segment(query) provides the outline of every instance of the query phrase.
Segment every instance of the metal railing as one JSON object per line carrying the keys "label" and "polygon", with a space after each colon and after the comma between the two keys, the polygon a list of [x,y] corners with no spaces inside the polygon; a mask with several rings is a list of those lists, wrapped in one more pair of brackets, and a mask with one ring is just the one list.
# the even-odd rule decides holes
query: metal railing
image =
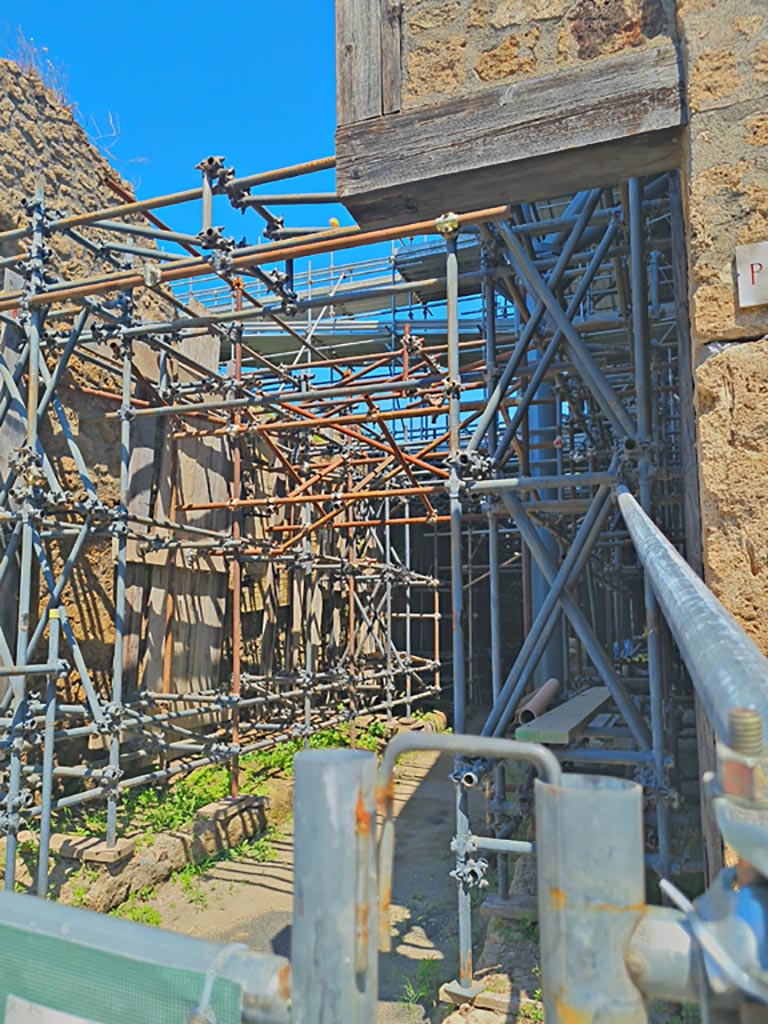
{"label": "metal railing", "polygon": [[768,659],[749,637],[646,514],[625,486],[618,487],[618,503],[639,557],[714,730],[721,741],[734,747],[732,714],[742,708],[757,711],[764,723],[768,719]]}

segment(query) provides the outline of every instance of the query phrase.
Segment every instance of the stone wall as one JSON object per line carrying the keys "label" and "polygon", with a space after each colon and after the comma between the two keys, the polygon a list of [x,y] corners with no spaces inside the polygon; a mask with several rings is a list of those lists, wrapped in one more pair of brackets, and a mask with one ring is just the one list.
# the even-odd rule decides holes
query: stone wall
{"label": "stone wall", "polygon": [[[61,104],[39,79],[23,73],[12,61],[1,60],[0,65],[0,207],[0,230],[26,226],[27,217],[21,205],[42,184],[48,205],[66,213],[96,209],[118,200],[102,183],[105,175],[120,180],[107,162],[94,147],[68,107]],[[89,544],[64,595],[65,607],[89,665],[105,683],[111,668],[111,651],[114,636],[112,594],[113,561],[109,555],[110,543]],[[61,383],[68,418],[99,491],[107,503],[117,503],[119,496],[119,421],[105,418],[116,406],[99,398],[71,390],[74,380],[71,371]],[[42,442],[63,485],[79,496],[83,488],[59,426],[47,416],[40,429]],[[85,251],[67,238],[56,236],[49,241],[53,252],[52,263],[58,276],[73,278],[104,269]],[[72,365],[80,381],[95,389],[112,388],[114,382],[106,371],[74,361]],[[24,250],[25,242],[0,243],[3,256]],[[59,566],[63,548],[52,553]]]}
{"label": "stone wall", "polygon": [[768,648],[768,337],[756,343],[729,345],[699,367],[696,376],[697,394],[703,546],[707,582],[765,652]]}
{"label": "stone wall", "polygon": [[[131,190],[91,142],[69,106],[63,105],[38,78],[22,72],[14,62],[0,59],[0,231],[26,226],[27,216],[21,204],[42,184],[48,208],[66,215],[90,211],[122,202],[104,183],[106,177]],[[114,416],[118,403],[93,392],[118,390],[117,376],[108,370],[73,357],[58,389],[67,418],[101,500],[113,507],[119,504],[120,420]],[[97,683],[106,688],[111,677],[114,640],[114,562],[111,539],[89,539],[62,598],[86,662]],[[52,254],[49,268],[63,281],[115,270],[114,266],[64,236],[55,233],[48,241]],[[40,424],[40,439],[62,486],[79,498],[86,495],[57,417],[48,414]],[[153,292],[138,288],[135,294],[139,315],[149,319],[167,319],[174,308]],[[156,377],[156,357],[142,344],[135,345],[135,359],[150,377]],[[57,571],[68,552],[70,542],[52,543],[50,554]],[[25,240],[0,243],[0,255],[24,252]],[[16,608],[3,620],[12,642]],[[7,430],[2,444],[10,450],[18,441],[10,442]],[[107,345],[99,355],[111,360],[114,354]],[[68,321],[57,321],[55,328],[66,329]],[[41,587],[40,601],[47,601],[47,591]],[[87,229],[90,239],[99,238],[98,233]],[[6,472],[0,457],[0,479]],[[78,700],[82,694],[73,691],[70,696]]]}
{"label": "stone wall", "polygon": [[694,355],[704,563],[707,583],[763,649],[768,650],[768,339],[758,340],[768,332],[768,307],[739,309],[734,258],[736,245],[768,239],[768,14],[764,0],[678,0],[678,19],[682,56],[687,72],[687,91],[690,121],[685,172],[690,312]]}
{"label": "stone wall", "polygon": [[478,91],[486,87],[547,74],[612,55],[630,48],[646,48],[675,33],[673,10],[666,0],[486,0],[403,0],[403,110],[407,110]]}
{"label": "stone wall", "polygon": [[683,60],[687,68],[690,121],[687,172],[688,182],[688,240],[692,327],[695,346],[716,340],[754,338],[768,331],[768,309],[740,310],[737,303],[734,258],[735,246],[768,238],[768,24],[768,10],[763,0],[679,0],[678,13]]}

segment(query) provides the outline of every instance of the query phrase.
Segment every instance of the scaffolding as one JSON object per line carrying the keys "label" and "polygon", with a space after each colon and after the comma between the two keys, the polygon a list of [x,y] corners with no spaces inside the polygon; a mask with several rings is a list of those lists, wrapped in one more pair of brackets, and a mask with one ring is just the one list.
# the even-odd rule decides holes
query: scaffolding
{"label": "scaffolding", "polygon": [[[233,796],[238,792],[238,759],[250,751],[372,713],[409,714],[424,700],[452,705],[454,731],[468,731],[467,703],[485,737],[504,737],[530,689],[555,676],[566,701],[600,684],[603,715],[555,752],[564,763],[604,766],[643,781],[654,808],[647,841],[657,868],[667,872],[673,858],[668,809],[679,797],[673,759],[692,737],[692,695],[613,498],[619,483],[636,490],[642,507],[681,550],[697,542],[687,333],[680,302],[684,258],[678,181],[674,173],[543,202],[480,210],[382,230],[289,228],[275,210],[337,202],[334,193],[267,193],[264,187],[330,168],[332,159],[240,178],[217,157],[200,162],[201,187],[138,202],[113,182],[116,204],[66,216],[50,209],[41,191],[26,203],[26,225],[1,234],[7,283],[0,297],[0,496],[2,593],[14,595],[0,615],[0,829],[6,836],[5,887],[14,888],[18,833],[39,826],[38,894],[46,895],[51,827],[59,811],[91,801],[107,801],[106,843],[116,843],[119,802],[125,792],[218,761],[230,765]],[[457,763],[458,836],[467,836],[466,789],[488,776],[495,836],[507,838],[512,817],[503,768]],[[235,243],[213,225],[214,200],[257,215],[264,235],[257,244]],[[458,862],[462,986],[472,988],[469,889],[483,880]],[[159,213],[183,203],[200,204],[202,229],[195,235],[172,230]],[[95,429],[113,438],[113,472],[97,469],[83,439]],[[56,247],[58,240],[77,246],[90,275],[72,280]],[[83,593],[82,565],[104,585],[99,597]],[[110,615],[106,628],[92,606],[97,599]],[[508,888],[502,856],[498,889]]]}

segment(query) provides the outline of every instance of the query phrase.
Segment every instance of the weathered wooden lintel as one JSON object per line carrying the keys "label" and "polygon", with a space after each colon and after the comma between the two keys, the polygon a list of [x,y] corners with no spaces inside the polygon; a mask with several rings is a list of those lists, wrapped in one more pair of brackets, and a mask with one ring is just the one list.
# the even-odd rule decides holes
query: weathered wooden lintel
{"label": "weathered wooden lintel", "polygon": [[401,21],[402,5],[400,0],[336,0],[337,119],[339,124],[348,124],[396,112],[400,110],[402,65],[401,46]]}
{"label": "weathered wooden lintel", "polygon": [[460,212],[510,202],[554,197],[592,186],[617,183],[633,175],[645,175],[679,166],[681,159],[681,130],[685,122],[678,54],[671,42],[649,50],[624,54],[589,65],[488,90],[431,107],[339,126],[337,133],[337,189],[348,209],[365,229],[428,218],[450,210]]}

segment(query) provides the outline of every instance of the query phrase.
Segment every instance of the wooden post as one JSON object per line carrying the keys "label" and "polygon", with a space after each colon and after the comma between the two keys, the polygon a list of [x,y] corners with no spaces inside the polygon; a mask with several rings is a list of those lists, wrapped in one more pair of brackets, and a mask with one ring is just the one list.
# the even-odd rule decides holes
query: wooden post
{"label": "wooden post", "polygon": [[382,113],[382,81],[381,0],[336,0],[337,107],[337,121],[339,125],[351,124],[378,116]]}

